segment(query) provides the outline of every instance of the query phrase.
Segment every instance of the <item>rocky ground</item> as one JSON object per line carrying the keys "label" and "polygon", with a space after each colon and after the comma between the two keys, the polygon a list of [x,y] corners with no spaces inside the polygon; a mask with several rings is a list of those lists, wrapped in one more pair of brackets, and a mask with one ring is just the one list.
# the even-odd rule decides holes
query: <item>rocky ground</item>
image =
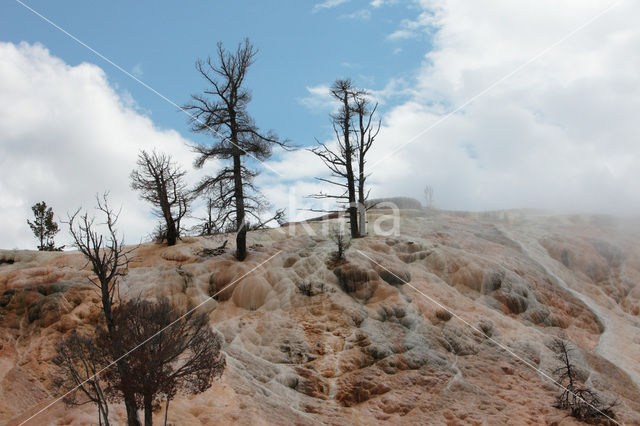
{"label": "rocky ground", "polygon": [[[172,248],[148,243],[138,248],[120,290],[123,298],[167,296],[183,307],[196,305],[241,276],[248,275],[198,309],[208,312],[211,324],[224,338],[227,369],[208,391],[193,397],[179,396],[170,404],[169,423],[179,425],[238,424],[576,424],[567,412],[553,407],[559,390],[551,379],[559,364],[549,346],[557,336],[572,342],[580,377],[607,401],[617,400],[616,421],[626,424],[640,424],[640,254],[638,221],[588,216],[550,216],[520,211],[474,214],[402,210],[398,235],[372,235],[352,242],[345,263],[330,260],[336,245],[322,233],[328,221],[249,233],[250,257],[240,264],[233,259],[232,236],[224,254],[215,257],[202,250],[217,247],[225,237],[187,238]],[[98,296],[87,280],[90,274],[80,254],[0,250],[0,423],[20,424],[59,395],[52,381],[54,344],[73,329],[81,330],[100,317]],[[70,408],[59,402],[26,424],[96,424],[96,408],[90,405]],[[112,421],[121,425],[126,417],[122,406],[111,407]],[[384,212],[376,212],[368,217],[371,224]],[[165,415],[162,407],[156,414],[158,421]]]}

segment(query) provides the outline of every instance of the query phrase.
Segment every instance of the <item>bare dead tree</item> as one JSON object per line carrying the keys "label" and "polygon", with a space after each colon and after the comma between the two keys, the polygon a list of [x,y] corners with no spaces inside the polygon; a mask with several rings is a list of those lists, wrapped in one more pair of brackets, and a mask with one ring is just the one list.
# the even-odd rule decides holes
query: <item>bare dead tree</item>
{"label": "bare dead tree", "polygon": [[381,119],[375,122],[373,118],[378,106],[377,102],[372,107],[365,91],[361,91],[354,98],[353,106],[357,125],[356,130],[358,153],[358,209],[360,214],[359,223],[359,236],[366,236],[366,202],[368,198],[370,190],[365,192],[365,183],[368,176],[365,172],[366,156],[373,144],[380,130],[381,124]]}
{"label": "bare dead tree", "polygon": [[349,237],[345,234],[341,226],[337,225],[332,227],[329,231],[329,237],[336,245],[337,250],[334,254],[334,260],[339,261],[343,260],[347,249],[349,248],[351,241]]}
{"label": "bare dead tree", "polygon": [[557,404],[559,408],[567,409],[571,407],[574,396],[572,395],[575,391],[578,380],[576,375],[576,371],[570,358],[571,349],[565,341],[561,339],[555,339],[552,345],[552,349],[555,353],[558,360],[563,364],[553,372],[557,379],[565,388],[557,400]]}
{"label": "bare dead tree", "polygon": [[[136,395],[136,401],[139,407],[144,409],[146,426],[152,426],[153,409],[163,400],[165,401],[165,425],[170,400],[178,393],[195,394],[203,392],[210,387],[214,378],[221,376],[225,367],[225,359],[221,351],[222,341],[219,335],[214,333],[208,325],[208,318],[205,314],[185,313],[172,305],[166,297],[153,302],[148,300],[134,299],[120,304],[114,312],[115,326],[125,348],[138,348],[127,356],[131,369],[127,382],[128,390]],[[105,390],[117,397],[122,391],[117,373],[113,371],[107,371],[104,378],[112,385]]]}
{"label": "bare dead tree", "polygon": [[210,236],[222,233],[229,227],[229,220],[224,220],[225,212],[220,204],[220,199],[208,194],[205,199],[206,217],[199,218],[199,223],[192,228],[198,235],[205,236]]}
{"label": "bare dead tree", "polygon": [[[206,217],[200,219],[200,223],[193,228],[199,235],[213,235],[235,231],[234,216],[235,214],[233,194],[233,190],[228,189],[228,185],[225,186],[223,181],[218,183],[205,190],[206,202]],[[284,221],[285,213],[285,209],[279,209],[274,212],[272,216],[267,216],[263,218],[268,212],[270,205],[258,192],[254,192],[249,195],[245,196],[245,212],[250,219],[247,220],[247,230],[257,230],[267,228],[269,224],[275,222],[281,225]]]}
{"label": "bare dead tree", "polygon": [[337,194],[318,193],[310,196],[314,198],[331,198],[348,205],[351,238],[359,237],[356,192],[356,178],[353,168],[353,162],[357,155],[357,141],[352,140],[354,108],[352,101],[365,93],[355,87],[350,79],[337,79],[332,86],[330,92],[340,105],[338,112],[330,115],[336,139],[337,147],[333,149],[328,145],[317,140],[318,146],[309,150],[320,158],[330,171],[330,179],[316,177],[316,179],[330,184],[339,187],[341,192]]}
{"label": "bare dead tree", "polygon": [[104,353],[96,344],[95,339],[91,336],[78,334],[74,329],[70,335],[56,344],[56,355],[53,360],[57,367],[57,373],[54,378],[53,383],[64,393],[69,393],[62,399],[68,406],[75,406],[93,403],[97,405],[99,425],[109,426],[109,417],[108,403],[98,374],[108,363]]}
{"label": "bare dead tree", "polygon": [[[218,226],[219,221],[214,219],[215,205],[216,199],[212,197],[207,197],[206,202],[207,216],[202,223],[200,235],[206,235],[210,236],[215,234],[220,233]],[[217,211],[220,212],[220,210]]]}
{"label": "bare dead tree", "polygon": [[149,153],[143,150],[139,153],[137,164],[138,168],[130,173],[131,181],[131,188],[140,192],[140,198],[152,204],[156,215],[164,219],[167,245],[175,245],[180,235],[181,227],[181,221],[187,214],[191,200],[190,194],[184,181],[185,172],[173,161],[171,156],[155,152]]}
{"label": "bare dead tree", "polygon": [[570,410],[572,416],[584,422],[595,424],[600,424],[604,420],[610,420],[615,418],[614,408],[618,405],[618,400],[608,404],[604,403],[599,395],[580,381],[575,367],[571,358],[572,349],[567,342],[561,339],[556,338],[551,346],[551,348],[562,365],[553,372],[558,382],[563,386],[563,390],[556,400],[556,407]]}
{"label": "bare dead tree", "polygon": [[269,227],[266,226],[274,222],[281,226],[285,223],[285,209],[279,209],[275,211],[274,215],[264,220],[258,220],[258,222],[250,226],[250,229],[255,230],[265,229]]}
{"label": "bare dead tree", "polygon": [[246,109],[252,95],[244,86],[247,70],[253,64],[257,51],[246,38],[234,52],[229,52],[218,42],[216,60],[196,61],[196,69],[209,85],[202,94],[192,95],[192,102],[183,107],[192,114],[192,131],[210,134],[216,141],[212,146],[198,145],[192,147],[199,155],[195,163],[196,168],[202,167],[208,159],[214,158],[231,161],[231,165],[223,168],[214,176],[205,177],[196,188],[195,192],[200,194],[209,188],[221,185],[223,193],[219,195],[224,218],[234,217],[236,224],[237,259],[243,261],[246,256],[246,234],[249,226],[247,215],[255,215],[260,206],[257,191],[252,182],[257,172],[246,167],[243,163],[243,157],[248,155],[252,159],[262,161],[270,157],[275,146],[288,149],[287,141],[280,140],[273,131],[261,132]]}
{"label": "bare dead tree", "polygon": [[424,189],[425,203],[425,205],[427,209],[432,209],[433,207],[433,187],[427,184]]}
{"label": "bare dead tree", "polygon": [[[104,225],[107,232],[106,236],[99,234],[94,227],[95,218],[91,217],[86,213],[80,214],[79,208],[68,220],[69,231],[74,242],[74,246],[82,253],[95,276],[88,280],[100,291],[102,308],[108,335],[110,339],[109,351],[112,359],[118,359],[124,352],[119,336],[116,332],[113,314],[113,309],[118,287],[118,279],[126,274],[129,262],[129,257],[135,248],[127,249],[118,237],[116,228],[119,213],[115,213],[108,205],[108,193],[104,193],[101,199],[97,196],[97,209],[104,217]],[[129,426],[140,426],[140,422],[136,408],[135,395],[129,392],[124,384],[131,370],[125,358],[116,363],[118,373],[123,390],[123,397],[126,408]]]}

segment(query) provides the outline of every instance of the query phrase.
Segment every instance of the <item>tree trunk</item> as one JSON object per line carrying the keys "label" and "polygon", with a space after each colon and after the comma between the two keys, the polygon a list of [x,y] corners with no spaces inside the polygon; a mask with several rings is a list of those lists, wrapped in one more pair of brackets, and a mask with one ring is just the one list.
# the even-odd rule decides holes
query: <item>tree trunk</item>
{"label": "tree trunk", "polygon": [[177,240],[177,231],[176,224],[172,216],[171,211],[171,207],[168,200],[166,193],[166,189],[163,188],[164,193],[161,193],[160,197],[160,201],[161,207],[165,221],[166,225],[166,231],[167,245],[172,246],[176,244]]}
{"label": "tree trunk", "polygon": [[100,407],[100,412],[101,410],[103,420],[104,420],[103,424],[106,426],[110,426],[110,424],[108,418],[108,409],[106,406],[107,402],[105,401],[103,406]]}
{"label": "tree trunk", "polygon": [[349,181],[348,189],[349,201],[349,211],[350,229],[351,237],[356,239],[359,235],[358,228],[358,210],[356,205],[355,194],[355,190],[354,186],[353,177],[352,167],[347,166],[348,172],[352,177]]}
{"label": "tree trunk", "polygon": [[[135,396],[128,388],[125,381],[128,376],[128,366],[124,360],[119,360],[116,364],[120,378],[122,391],[127,414],[127,422],[128,426],[141,426],[136,406]],[[112,356],[117,359],[121,356],[120,351],[121,346],[114,325],[111,300],[109,296],[108,289],[102,286],[102,301],[103,309],[111,346]]]}
{"label": "tree trunk", "polygon": [[[364,172],[364,156],[361,150],[359,161],[359,168],[358,191],[358,209],[360,214],[359,231],[359,235],[363,238],[366,234],[366,211],[364,189],[364,183],[365,179]],[[360,143],[364,143],[363,141]]]}
{"label": "tree trunk", "polygon": [[245,225],[241,230],[239,230],[236,236],[236,240],[237,250],[236,256],[239,261],[245,260],[247,252],[246,243],[246,235],[247,231]]}
{"label": "tree trunk", "polygon": [[175,245],[177,241],[177,230],[175,221],[172,214],[167,192],[167,187],[166,182],[156,180],[156,189],[159,199],[160,206],[166,226],[166,231],[167,245],[170,246]]}
{"label": "tree trunk", "polygon": [[176,244],[177,240],[177,231],[175,223],[175,221],[169,216],[170,217],[166,219],[167,231],[166,230],[167,244],[168,246],[172,246]]}
{"label": "tree trunk", "polygon": [[93,386],[97,396],[97,402],[99,414],[99,422],[100,426],[102,426],[104,418],[104,425],[109,426],[108,413],[108,404],[106,400],[103,395],[99,385],[97,385],[95,381]]}
{"label": "tree trunk", "polygon": [[246,240],[247,226],[245,220],[245,211],[242,178],[242,168],[240,155],[233,155],[234,173],[234,189],[236,204],[236,218],[237,228],[236,243],[237,249],[236,256],[239,261],[243,261],[246,257]]}
{"label": "tree trunk", "polygon": [[168,409],[170,401],[170,399],[171,398],[167,397],[166,402],[165,411],[164,422],[164,426],[168,425],[167,424],[168,413]]}
{"label": "tree trunk", "polygon": [[124,399],[127,415],[127,426],[141,426],[141,423],[138,414],[134,398],[130,395],[124,397]]}
{"label": "tree trunk", "polygon": [[345,94],[343,99],[344,109],[344,120],[342,125],[345,150],[345,163],[347,176],[349,208],[350,228],[351,238],[358,238],[358,223],[355,188],[355,178],[353,170],[352,158],[353,154],[353,149],[350,140],[351,127],[350,129],[351,119],[350,108],[348,94]]}
{"label": "tree trunk", "polygon": [[366,210],[364,206],[364,203],[359,203],[358,212],[359,210],[359,237],[363,237],[367,235],[366,219]]}
{"label": "tree trunk", "polygon": [[205,226],[205,235],[209,235],[209,236],[213,234],[213,222],[212,211],[214,206],[213,203],[213,199],[209,198],[207,203],[208,211],[208,220]]}
{"label": "tree trunk", "polygon": [[98,412],[99,426],[102,426],[102,422],[103,414],[102,407],[100,403],[98,403]]}
{"label": "tree trunk", "polygon": [[153,426],[152,419],[153,414],[152,409],[152,396],[150,395],[144,395],[144,410],[145,426]]}

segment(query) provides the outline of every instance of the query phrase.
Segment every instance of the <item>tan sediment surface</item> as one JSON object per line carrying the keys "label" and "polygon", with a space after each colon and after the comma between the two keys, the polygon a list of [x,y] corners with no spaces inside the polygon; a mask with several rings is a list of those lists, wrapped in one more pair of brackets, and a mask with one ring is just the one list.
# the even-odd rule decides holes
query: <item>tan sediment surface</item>
{"label": "tan sediment surface", "polygon": [[[607,400],[619,399],[616,415],[621,423],[640,425],[640,250],[638,221],[588,216],[546,216],[519,211],[473,214],[403,210],[399,235],[367,237],[353,241],[345,264],[337,265],[329,260],[334,244],[321,234],[326,222],[308,223],[315,235],[298,226],[249,233],[250,256],[241,264],[232,258],[232,244],[223,256],[199,257],[198,251],[220,245],[222,238],[186,238],[176,246],[141,245],[120,288],[123,298],[167,296],[183,307],[196,305],[274,255],[278,255],[199,308],[208,313],[211,325],[224,336],[227,369],[208,391],[196,396],[176,396],[169,409],[169,422],[176,425],[245,424],[576,424],[565,412],[552,407],[558,389],[531,365],[549,376],[558,365],[548,345],[558,335],[575,343],[575,361],[584,379]],[[51,380],[54,343],[72,329],[83,330],[99,318],[98,296],[88,282],[89,272],[78,253],[44,253],[0,250],[0,423],[19,424],[59,395]],[[67,407],[60,401],[27,424],[96,424],[95,406]],[[114,424],[125,423],[124,407],[113,403],[110,413]],[[302,282],[311,285],[313,296],[306,296],[297,289]],[[457,315],[451,317],[428,298],[449,308]],[[346,293],[338,281],[347,282],[354,291]],[[165,413],[161,407],[155,415],[159,424]],[[383,213],[373,213],[368,217],[371,223]]]}

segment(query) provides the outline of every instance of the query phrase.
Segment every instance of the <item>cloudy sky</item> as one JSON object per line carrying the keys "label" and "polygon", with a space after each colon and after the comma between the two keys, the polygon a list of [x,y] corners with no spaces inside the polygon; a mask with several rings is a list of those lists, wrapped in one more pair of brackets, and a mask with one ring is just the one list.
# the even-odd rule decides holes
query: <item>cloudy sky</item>
{"label": "cloudy sky", "polygon": [[[329,142],[332,136],[328,115],[333,108],[325,90],[336,78],[351,77],[357,85],[368,88],[379,102],[383,128],[369,158],[373,196],[405,195],[420,198],[425,184],[433,186],[436,206],[443,209],[486,210],[509,208],[542,208],[565,212],[639,214],[640,102],[640,4],[631,0],[543,0],[532,2],[505,0],[372,0],[196,2],[101,3],[7,0],[0,4],[0,248],[34,248],[35,242],[26,223],[32,203],[43,200],[53,207],[59,221],[79,207],[92,208],[94,195],[109,189],[113,206],[122,207],[121,228],[128,242],[137,242],[151,231],[155,223],[150,210],[128,187],[139,149],[156,149],[172,154],[194,180],[220,166],[212,162],[202,171],[193,170],[189,143],[208,143],[207,137],[190,133],[186,115],[177,108],[205,86],[193,68],[194,60],[214,54],[218,40],[232,48],[247,35],[260,51],[247,82],[255,97],[249,108],[261,128],[274,130],[300,147],[311,146],[316,138]],[[303,217],[311,202],[303,197],[321,188],[313,178],[325,173],[320,162],[305,150],[278,154],[262,168],[259,184],[275,206],[288,208],[291,219]],[[24,6],[33,9],[114,63],[108,62]],[[68,244],[68,234],[61,232],[57,241]]]}

